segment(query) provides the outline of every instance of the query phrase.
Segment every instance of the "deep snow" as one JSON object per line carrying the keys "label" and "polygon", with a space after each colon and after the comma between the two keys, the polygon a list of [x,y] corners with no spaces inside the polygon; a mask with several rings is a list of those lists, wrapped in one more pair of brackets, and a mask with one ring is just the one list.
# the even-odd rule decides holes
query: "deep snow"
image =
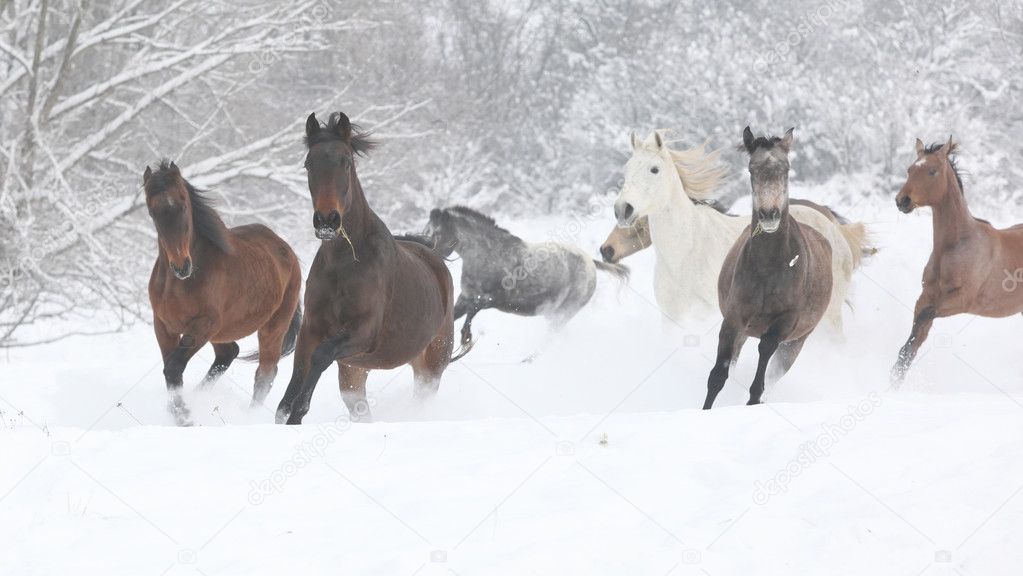
{"label": "deep snow", "polygon": [[[699,412],[716,341],[717,320],[666,328],[652,304],[652,252],[630,258],[634,279],[627,289],[602,274],[595,299],[562,333],[547,341],[544,321],[482,312],[473,324],[479,343],[471,355],[448,370],[437,398],[423,407],[412,404],[410,370],[374,373],[369,382],[376,424],[347,426],[332,370],[322,377],[304,428],[270,425],[291,369],[286,359],[264,410],[247,410],[254,366],[235,363],[216,389],[204,395],[193,391],[213,357],[206,348],[186,370],[187,397],[200,428],[171,428],[156,345],[147,325],[117,336],[68,340],[51,346],[6,352],[0,379],[0,574],[265,574],[289,572],[371,574],[893,574],[1015,574],[1023,561],[1023,381],[1023,356],[1017,351],[1023,318],[939,320],[901,392],[887,391],[887,372],[906,336],[931,240],[929,212],[905,216],[872,200],[840,211],[870,223],[881,250],[855,277],[844,345],[811,340],[790,374],[765,395],[766,406],[744,407],[757,348],[748,346],[712,413]],[[594,254],[610,227],[610,210],[591,218],[499,223],[530,240],[570,239]],[[296,245],[305,262],[311,261],[315,243]],[[517,362],[540,346],[544,351],[532,365]]]}

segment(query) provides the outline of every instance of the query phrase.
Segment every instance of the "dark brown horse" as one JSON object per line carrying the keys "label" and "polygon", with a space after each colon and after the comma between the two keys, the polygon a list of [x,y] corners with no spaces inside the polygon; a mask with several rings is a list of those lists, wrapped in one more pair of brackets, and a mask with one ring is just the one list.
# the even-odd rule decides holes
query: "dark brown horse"
{"label": "dark brown horse", "polygon": [[356,173],[355,156],[367,153],[374,143],[341,113],[336,111],[323,127],[312,114],[307,118],[305,142],[309,150],[305,162],[313,206],[313,225],[316,236],[323,241],[310,269],[305,295],[306,315],[299,334],[293,376],[277,411],[277,423],[299,424],[309,409],[312,393],[323,371],[334,361],[338,364],[341,395],[354,421],[371,419],[365,388],[369,369],[391,369],[408,363],[413,367],[416,396],[422,398],[436,393],[442,373],[452,359],[453,337],[453,281],[444,261],[422,243],[394,239],[389,230],[369,206]]}
{"label": "dark brown horse", "polygon": [[263,225],[253,224],[228,229],[201,192],[186,181],[175,164],[164,162],[154,171],[147,167],[143,176],[147,207],[158,234],[159,253],[149,283],[149,294],[154,316],[154,329],[164,360],[164,374],[171,397],[170,409],[180,425],[190,425],[190,415],[181,397],[182,375],[188,361],[207,342],[212,343],[216,357],[203,381],[202,386],[212,385],[239,354],[237,340],[257,332],[259,344],[258,354],[244,359],[258,360],[252,403],[259,405],[270,390],[280,357],[293,351],[301,319],[299,304],[301,272],[297,258],[288,244]]}
{"label": "dark brown horse", "polygon": [[789,160],[793,130],[789,128],[784,137],[755,137],[747,126],[743,134],[743,147],[750,156],[749,167],[753,197],[752,221],[733,246],[722,267],[718,280],[719,302],[724,319],[720,330],[716,362],[710,374],[704,409],[709,409],[727,380],[729,369],[747,338],[751,336],[759,338],[759,361],[750,392],[749,404],[759,404],[763,393],[767,369],[773,355],[778,352],[777,364],[772,364],[773,372],[779,377],[787,372],[797,357],[806,339],[816,326],[828,308],[832,287],[832,247],[825,237],[810,226],[801,224],[789,214],[788,182]]}
{"label": "dark brown horse", "polygon": [[921,206],[931,206],[933,222],[933,243],[932,252],[923,273],[923,290],[916,303],[911,334],[899,353],[897,361],[891,372],[891,383],[896,386],[901,383],[920,347],[927,337],[934,319],[962,313],[969,313],[987,317],[1006,317],[1023,311],[1023,224],[1000,230],[985,221],[974,218],[968,208],[955,161],[956,144],[951,138],[945,143],[925,147],[921,140],[916,140],[917,159],[907,170],[907,180],[896,196],[896,205],[901,212],[908,213]]}

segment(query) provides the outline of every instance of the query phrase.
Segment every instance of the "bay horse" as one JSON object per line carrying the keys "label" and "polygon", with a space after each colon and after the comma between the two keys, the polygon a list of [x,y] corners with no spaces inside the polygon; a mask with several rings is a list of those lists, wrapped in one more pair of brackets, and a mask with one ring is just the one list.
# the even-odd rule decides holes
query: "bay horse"
{"label": "bay horse", "polygon": [[932,252],[923,271],[922,291],[916,303],[910,336],[899,352],[897,361],[891,371],[891,383],[897,387],[903,380],[920,347],[926,339],[935,319],[965,313],[994,318],[1005,317],[1023,312],[1023,290],[1017,290],[1023,264],[1023,223],[1004,229],[996,229],[989,222],[973,217],[967,205],[956,161],[957,143],[950,137],[947,142],[925,146],[920,139],[916,140],[917,159],[907,170],[907,178],[896,197],[896,206],[902,212],[908,214],[918,207],[932,207],[933,241]]}
{"label": "bay horse", "polygon": [[726,382],[730,366],[749,336],[760,338],[758,366],[750,390],[749,405],[759,404],[764,390],[767,369],[773,355],[778,352],[776,371],[779,377],[789,370],[807,338],[824,316],[832,296],[832,245],[825,236],[812,227],[796,220],[790,213],[788,193],[789,154],[793,139],[793,129],[789,129],[783,137],[754,137],[748,125],[744,130],[742,147],[749,155],[749,167],[753,201],[752,219],[729,252],[721,269],[718,281],[720,309],[724,318],[720,329],[715,363],[709,375],[704,410],[709,409]]}
{"label": "bay horse", "polygon": [[[719,307],[718,276],[726,256],[749,221],[721,212],[710,204],[717,196],[727,170],[718,162],[719,152],[707,152],[704,145],[680,151],[667,147],[659,130],[643,141],[631,134],[633,154],[625,166],[625,181],[614,206],[618,226],[628,227],[644,216],[648,217],[651,240],[655,251],[654,288],[656,302],[664,315],[678,324],[692,318],[716,314]],[[840,338],[842,334],[842,313],[852,275],[860,263],[867,241],[867,231],[862,223],[840,223],[812,206],[792,205],[790,212],[797,221],[809,225],[825,236],[832,246],[833,290],[826,317],[828,333]]]}
{"label": "bay horse", "polygon": [[621,282],[627,281],[629,272],[625,266],[595,261],[579,248],[559,242],[529,243],[498,225],[493,219],[475,210],[462,206],[431,210],[427,231],[439,256],[446,259],[455,251],[462,257],[461,291],[455,304],[454,319],[466,316],[461,330],[462,346],[469,345],[472,340],[471,323],[480,310],[492,309],[523,316],[545,316],[554,332],[561,329],[588,303],[595,291],[597,270],[612,274]]}
{"label": "bay horse", "polygon": [[304,299],[306,312],[298,337],[292,378],[277,410],[276,423],[299,424],[308,411],[313,392],[322,373],[333,361],[338,363],[340,392],[354,422],[372,419],[365,389],[369,371],[412,364],[416,397],[422,399],[437,393],[442,373],[450,362],[469,352],[466,346],[453,359],[453,282],[445,262],[420,241],[396,240],[384,223],[370,207],[356,172],[355,157],[367,154],[376,143],[342,112],[334,112],[324,126],[310,113],[306,123],[305,143],[308,150],[305,163],[313,208],[313,229],[322,242],[309,271]]}
{"label": "bay horse", "polygon": [[191,357],[208,342],[214,347],[215,359],[202,382],[203,387],[211,386],[227,369],[240,352],[237,340],[257,332],[259,351],[242,359],[258,360],[252,402],[253,406],[261,404],[271,388],[280,358],[294,350],[302,315],[299,303],[301,276],[299,261],[289,245],[264,225],[252,224],[228,228],[203,193],[183,178],[176,163],[163,161],[155,171],[147,166],[143,175],[147,209],[157,230],[159,252],[150,278],[148,290],[153,312],[154,331],[164,360],[164,374],[170,398],[170,409],[178,425],[191,425],[190,414],[181,396],[183,371]]}

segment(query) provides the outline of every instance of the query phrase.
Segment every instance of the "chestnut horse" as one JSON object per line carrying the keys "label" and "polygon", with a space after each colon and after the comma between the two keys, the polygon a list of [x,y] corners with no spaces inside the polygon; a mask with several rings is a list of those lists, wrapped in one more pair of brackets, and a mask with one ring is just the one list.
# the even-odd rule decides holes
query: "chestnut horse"
{"label": "chestnut horse", "polygon": [[211,386],[239,354],[238,339],[258,333],[259,352],[242,359],[258,361],[252,401],[254,406],[262,403],[275,379],[279,359],[293,350],[301,321],[300,306],[301,272],[298,259],[288,244],[265,226],[257,224],[228,228],[201,192],[186,181],[175,164],[164,161],[155,172],[147,166],[143,176],[147,208],[157,230],[159,251],[149,284],[155,334],[164,359],[164,373],[170,398],[170,409],[179,425],[191,425],[190,414],[181,396],[183,370],[193,355],[208,342],[213,344],[215,359],[200,386]]}
{"label": "chestnut horse", "polygon": [[1004,229],[996,229],[990,223],[973,217],[968,209],[955,159],[957,144],[951,138],[945,143],[925,147],[921,140],[916,140],[917,159],[907,170],[907,180],[896,196],[896,206],[904,213],[911,213],[916,207],[931,206],[933,222],[933,243],[932,252],[923,273],[921,294],[916,303],[910,336],[901,349],[891,373],[892,385],[897,386],[903,380],[920,347],[927,337],[934,319],[964,313],[996,318],[1023,312],[1023,289],[1018,286],[1023,266],[1023,223]]}
{"label": "chestnut horse", "polygon": [[778,356],[772,367],[778,377],[785,374],[798,356],[806,339],[824,316],[832,295],[832,245],[825,236],[809,225],[797,221],[789,212],[788,182],[789,160],[793,130],[789,129],[783,137],[754,138],[749,126],[744,129],[742,146],[749,155],[749,168],[753,199],[752,223],[740,235],[726,257],[718,278],[719,305],[724,318],[720,329],[716,361],[708,379],[708,389],[704,409],[709,409],[727,380],[729,369],[747,338],[751,336],[759,338],[759,361],[747,404],[759,404],[763,393],[768,365],[776,351]]}
{"label": "chestnut horse", "polygon": [[334,112],[323,127],[312,113],[307,119],[305,141],[308,151],[305,162],[313,207],[313,228],[322,243],[310,268],[305,295],[306,316],[299,333],[293,375],[277,411],[277,423],[300,424],[309,409],[312,393],[323,371],[334,361],[338,364],[341,395],[354,422],[371,419],[365,386],[370,369],[390,369],[410,363],[414,371],[415,395],[420,398],[435,394],[446,366],[469,350],[467,346],[457,358],[451,358],[453,343],[453,281],[444,261],[427,246],[417,241],[396,240],[379,217],[370,208],[356,173],[355,156],[367,153],[375,144],[340,112]]}

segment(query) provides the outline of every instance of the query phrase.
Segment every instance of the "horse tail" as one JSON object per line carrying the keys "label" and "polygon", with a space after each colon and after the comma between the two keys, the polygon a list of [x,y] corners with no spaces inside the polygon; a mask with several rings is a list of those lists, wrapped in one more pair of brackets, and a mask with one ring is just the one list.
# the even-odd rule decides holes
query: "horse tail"
{"label": "horse tail", "polygon": [[630,271],[627,266],[620,264],[616,264],[606,263],[602,261],[594,260],[593,261],[597,269],[608,273],[614,276],[623,284],[627,284],[630,276]]}
{"label": "horse tail", "polygon": [[[295,312],[283,341],[282,348],[281,357],[289,355],[295,351],[298,334],[301,328],[302,314],[301,301],[296,306]],[[239,357],[240,360],[247,362],[255,362],[259,360],[259,349]]]}
{"label": "horse tail", "polygon": [[301,302],[298,302],[288,330],[283,341],[281,357],[291,355],[296,349],[297,338],[302,324],[302,311]]}
{"label": "horse tail", "polygon": [[854,222],[856,223],[841,224],[837,227],[849,246],[853,259],[853,265],[854,269],[860,266],[863,257],[876,254],[878,250],[875,246],[871,246],[870,235],[865,225],[861,222]]}

